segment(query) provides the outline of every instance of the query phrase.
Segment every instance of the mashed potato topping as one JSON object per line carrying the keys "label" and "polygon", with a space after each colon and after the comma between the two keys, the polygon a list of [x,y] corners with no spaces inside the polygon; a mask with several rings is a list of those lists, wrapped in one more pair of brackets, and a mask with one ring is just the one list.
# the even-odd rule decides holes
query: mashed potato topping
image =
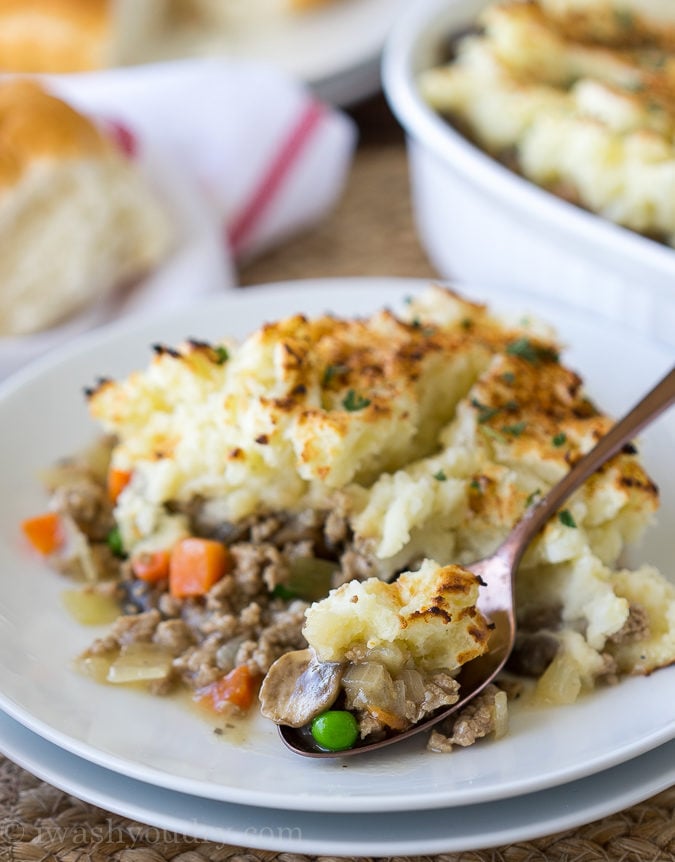
{"label": "mashed potato topping", "polygon": [[[481,33],[460,39],[452,63],[423,73],[420,80],[421,92],[430,105],[451,118],[481,146],[535,182],[622,225],[673,244],[675,240],[675,150],[675,56],[666,35],[675,33],[672,11],[661,27],[659,9],[648,10],[652,27],[636,45],[628,36],[638,31],[633,27],[620,26],[621,16],[609,0],[598,0],[589,6],[603,9],[581,13],[572,1],[503,0],[488,7],[480,18]],[[603,13],[625,38],[602,40],[589,23]],[[636,22],[641,16],[621,3],[625,18]],[[654,34],[664,34],[663,44]],[[570,38],[570,28],[579,38]],[[582,19],[590,28],[583,31]]]}
{"label": "mashed potato topping", "polygon": [[609,44],[640,44],[652,42],[671,47],[675,46],[675,8],[670,0],[541,0],[542,7],[565,31],[582,40],[603,42]]}
{"label": "mashed potato topping", "polygon": [[[456,414],[439,436],[440,448],[435,454],[381,477],[367,489],[353,485],[347,490],[355,531],[367,547],[372,547],[385,568],[414,548],[420,552],[431,544],[442,559],[452,558],[463,564],[489,554],[530,503],[564,476],[570,464],[582,457],[609,428],[612,422],[587,399],[578,376],[551,358],[517,355],[521,346],[527,355],[529,342],[517,340],[508,345],[505,353],[495,357],[458,406]],[[604,562],[614,563],[627,542],[635,540],[657,505],[657,490],[629,450],[603,468],[568,503],[578,529],[568,530],[559,522],[551,522],[530,549],[523,565],[558,562],[578,556],[587,546]]]}
{"label": "mashed potato topping", "polygon": [[202,497],[212,502],[214,517],[236,520],[259,511],[293,510],[309,504],[328,507],[332,493],[353,483],[366,487],[376,478],[436,450],[438,434],[453,415],[456,405],[489,362],[496,347],[506,339],[519,337],[521,328],[507,329],[480,307],[438,290],[434,295],[442,320],[423,324],[414,309],[404,318],[385,311],[364,320],[340,320],[327,315],[311,321],[299,315],[263,327],[239,345],[213,346],[189,341],[177,350],[158,346],[151,367],[118,383],[103,381],[90,396],[91,413],[120,441],[113,454],[114,467],[133,471],[132,481],[120,498],[116,516],[128,549],[153,536],[166,519],[165,503]]}
{"label": "mashed potato topping", "polygon": [[478,597],[479,579],[459,566],[450,565],[443,567],[427,559],[417,571],[403,573],[391,584],[372,578],[363,582],[353,581],[342,585],[322,601],[313,604],[307,611],[303,633],[321,661],[343,661],[383,647],[399,649],[411,658],[416,667],[427,671],[442,668],[452,671],[484,651],[489,635],[487,624],[475,608]]}

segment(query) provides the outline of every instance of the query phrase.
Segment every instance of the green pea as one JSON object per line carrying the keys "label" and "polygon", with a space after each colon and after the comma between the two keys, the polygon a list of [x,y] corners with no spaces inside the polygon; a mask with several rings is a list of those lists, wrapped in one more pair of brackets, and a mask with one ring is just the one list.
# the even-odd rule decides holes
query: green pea
{"label": "green pea", "polygon": [[115,556],[121,558],[125,556],[125,551],[119,528],[115,526],[107,535],[107,544]]}
{"label": "green pea", "polygon": [[344,710],[329,710],[315,717],[311,724],[311,732],[315,741],[321,748],[331,751],[339,751],[348,749],[353,747],[359,735],[359,728],[357,720],[352,713]]}

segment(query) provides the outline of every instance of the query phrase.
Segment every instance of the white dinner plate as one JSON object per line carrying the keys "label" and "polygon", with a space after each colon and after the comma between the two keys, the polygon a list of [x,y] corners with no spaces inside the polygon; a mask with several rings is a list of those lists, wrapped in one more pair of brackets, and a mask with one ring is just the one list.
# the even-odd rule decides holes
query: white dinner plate
{"label": "white dinner plate", "polygon": [[[675,667],[603,689],[569,707],[514,710],[508,736],[447,755],[426,753],[421,738],[370,755],[319,762],[294,756],[281,745],[274,726],[260,718],[232,737],[215,735],[209,725],[177,701],[94,683],[71,670],[70,662],[98,633],[76,625],[61,608],[60,595],[66,583],[29,552],[20,534],[19,520],[42,510],[46,501],[36,475],[53,461],[90,443],[97,432],[86,412],[82,389],[101,377],[115,377],[147,364],[152,342],[176,343],[186,336],[211,340],[227,334],[241,337],[263,322],[298,311],[352,314],[397,304],[426,282],[389,279],[335,279],[247,289],[175,314],[95,334],[24,371],[0,388],[0,436],[5,494],[0,495],[0,707],[28,728],[71,752],[126,776],[191,795],[256,806],[322,812],[417,810],[482,803],[548,788],[598,772],[655,748],[675,737]],[[621,413],[670,368],[674,351],[630,336],[600,319],[536,297],[478,289],[464,290],[469,298],[489,301],[494,307],[538,314],[555,324],[568,347],[567,363],[585,372],[590,393],[608,412]],[[645,432],[640,447],[647,466],[663,491],[660,521],[647,536],[636,558],[651,561],[672,576],[675,509],[675,416],[671,411]]]}
{"label": "white dinner plate", "polygon": [[[671,786],[675,780],[675,740],[614,768],[563,786],[507,800],[455,808],[413,812],[337,814],[265,809],[205,799],[158,788],[120,775],[87,762],[42,739],[0,712],[0,751],[26,769],[56,787],[105,810],[137,820],[162,830],[162,843],[180,842],[182,835],[239,846],[282,852],[374,857],[461,852],[531,840],[580,826],[632,806]],[[21,823],[0,822],[0,836],[18,842],[23,838]],[[92,826],[92,836],[97,842],[115,836],[116,823],[108,821],[111,834],[105,835],[105,825],[99,821]],[[69,826],[44,826],[52,840],[67,839]],[[86,827],[72,823],[80,836],[86,837]]]}

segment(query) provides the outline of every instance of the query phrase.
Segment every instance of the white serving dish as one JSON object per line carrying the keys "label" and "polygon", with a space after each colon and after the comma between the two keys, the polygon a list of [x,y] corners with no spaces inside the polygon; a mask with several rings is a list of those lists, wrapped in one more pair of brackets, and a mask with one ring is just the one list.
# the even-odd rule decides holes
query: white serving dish
{"label": "white serving dish", "polygon": [[563,300],[675,345],[675,250],[641,236],[564,201],[515,174],[475,147],[421,100],[416,87],[416,74],[442,60],[442,50],[449,37],[470,25],[490,0],[416,0],[396,22],[385,47],[382,73],[385,96],[407,135],[414,211],[420,238],[432,263],[443,277],[473,283],[487,283],[505,288],[525,289]]}

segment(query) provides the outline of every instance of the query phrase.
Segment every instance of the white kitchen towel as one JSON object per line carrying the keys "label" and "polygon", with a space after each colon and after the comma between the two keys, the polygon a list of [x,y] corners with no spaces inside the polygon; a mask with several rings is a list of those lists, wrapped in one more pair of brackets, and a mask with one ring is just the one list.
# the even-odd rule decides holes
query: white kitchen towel
{"label": "white kitchen towel", "polygon": [[308,89],[274,68],[254,61],[207,59],[111,70],[83,75],[48,78],[50,86],[80,109],[106,118],[128,130],[132,147],[136,140],[164,150],[180,168],[193,177],[208,200],[234,258],[248,258],[316,222],[334,205],[343,187],[356,139],[355,125],[346,115],[317,101]]}

